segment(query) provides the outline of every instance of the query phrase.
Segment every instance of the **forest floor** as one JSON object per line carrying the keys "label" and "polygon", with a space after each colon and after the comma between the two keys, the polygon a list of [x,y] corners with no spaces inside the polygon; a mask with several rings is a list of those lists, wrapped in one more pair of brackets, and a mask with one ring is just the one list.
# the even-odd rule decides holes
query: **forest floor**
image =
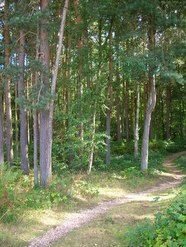
{"label": "forest floor", "polygon": [[140,220],[146,217],[153,218],[155,213],[166,206],[170,199],[176,196],[177,191],[173,189],[182,182],[184,175],[178,168],[173,165],[173,161],[181,155],[186,154],[186,150],[185,152],[176,153],[168,157],[164,163],[164,166],[167,170],[159,175],[163,177],[163,182],[148,189],[135,193],[126,194],[123,196],[117,196],[113,200],[101,202],[96,206],[76,212],[71,213],[67,216],[63,218],[62,223],[56,227],[47,231],[43,236],[32,240],[29,246],[50,246],[48,245],[67,247],[65,246],[79,247],[86,246],[84,247],[97,246],[125,246],[123,237],[126,230]]}

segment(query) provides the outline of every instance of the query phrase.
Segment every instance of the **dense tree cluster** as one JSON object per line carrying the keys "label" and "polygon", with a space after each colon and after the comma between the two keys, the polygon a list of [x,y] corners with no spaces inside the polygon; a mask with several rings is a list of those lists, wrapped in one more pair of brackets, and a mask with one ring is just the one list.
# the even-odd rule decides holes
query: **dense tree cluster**
{"label": "dense tree cluster", "polygon": [[141,146],[141,170],[148,170],[148,153],[149,139],[169,140],[179,138],[184,139],[184,128],[186,128],[184,102],[185,87],[184,80],[184,42],[185,38],[184,27],[184,1],[142,0],[131,1],[115,0],[76,0],[72,1],[26,0],[5,0],[0,2],[0,72],[0,164],[6,162],[10,168],[14,164],[21,165],[21,169],[25,174],[29,174],[29,169],[34,166],[35,185],[38,185],[38,165],[40,170],[40,184],[46,188],[52,176],[52,168],[59,165],[86,169],[90,174],[92,166],[98,157],[104,153],[106,165],[110,165],[110,147],[112,141],[134,143],[135,157],[139,156],[138,146]]}

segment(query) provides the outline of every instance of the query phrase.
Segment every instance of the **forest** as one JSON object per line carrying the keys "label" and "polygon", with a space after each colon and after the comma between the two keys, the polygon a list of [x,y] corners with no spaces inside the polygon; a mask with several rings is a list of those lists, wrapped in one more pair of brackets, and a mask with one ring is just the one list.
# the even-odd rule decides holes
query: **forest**
{"label": "forest", "polygon": [[184,177],[186,170],[186,145],[185,132],[186,128],[185,109],[186,92],[185,69],[185,1],[175,0],[56,0],[0,0],[0,7],[0,227],[0,246],[140,246],[185,246],[186,229],[185,224],[186,183]]}

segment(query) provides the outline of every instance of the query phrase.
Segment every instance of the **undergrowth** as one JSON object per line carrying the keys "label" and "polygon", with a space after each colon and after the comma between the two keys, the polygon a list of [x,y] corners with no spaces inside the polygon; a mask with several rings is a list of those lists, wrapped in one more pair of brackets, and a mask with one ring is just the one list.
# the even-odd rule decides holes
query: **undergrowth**
{"label": "undergrowth", "polygon": [[[34,187],[33,169],[29,176],[23,175],[18,166],[11,167],[11,169],[7,169],[6,165],[0,167],[1,178],[0,181],[0,222],[12,222],[16,221],[18,215],[22,213],[23,210],[32,209],[44,209],[53,207],[54,205],[65,204],[72,201],[76,195],[80,195],[86,199],[90,199],[99,195],[99,186],[108,186],[113,187],[116,179],[120,178],[123,179],[119,183],[123,183],[122,181],[127,180],[128,182],[128,186],[133,186],[134,182],[139,183],[142,187],[147,177],[151,179],[158,176],[158,172],[164,171],[162,165],[164,158],[168,153],[165,149],[162,149],[162,143],[151,142],[151,149],[149,153],[149,168],[147,173],[145,174],[140,171],[140,159],[136,160],[133,156],[133,153],[129,152],[128,147],[130,150],[133,143],[128,146],[123,143],[112,143],[112,149],[111,166],[105,166],[103,155],[97,155],[94,164],[92,173],[88,177],[84,169],[78,171],[63,164],[59,164],[54,168],[55,172],[52,183],[50,184],[49,188],[45,189],[38,187]],[[54,152],[54,160],[56,160],[56,155]],[[181,163],[181,157],[179,161]]]}
{"label": "undergrowth", "polygon": [[173,202],[164,212],[160,212],[157,214],[153,223],[147,218],[142,222],[137,224],[135,228],[129,230],[125,235],[125,239],[127,246],[132,247],[177,247],[186,246],[186,242],[185,238],[186,234],[186,192],[181,192],[183,193],[178,194],[177,198]]}
{"label": "undergrowth", "polygon": [[185,172],[186,172],[186,155],[182,155],[176,159],[175,162],[174,162],[176,166],[180,168]]}

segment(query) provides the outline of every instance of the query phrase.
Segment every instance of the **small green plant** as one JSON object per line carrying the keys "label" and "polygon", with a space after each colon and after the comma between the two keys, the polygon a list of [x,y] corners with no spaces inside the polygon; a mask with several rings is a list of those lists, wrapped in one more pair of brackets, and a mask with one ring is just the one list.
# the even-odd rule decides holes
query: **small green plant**
{"label": "small green plant", "polygon": [[91,197],[98,196],[99,192],[97,188],[93,187],[92,185],[87,182],[80,179],[76,179],[78,180],[75,180],[73,186],[73,190],[75,194],[80,194],[87,197]]}
{"label": "small green plant", "polygon": [[105,222],[107,222],[113,224],[114,224],[114,221],[112,217],[106,217]]}
{"label": "small green plant", "polygon": [[143,173],[136,167],[132,167],[125,169],[125,170],[120,172],[120,174],[123,178],[124,177],[128,178],[134,176],[140,177],[143,176]]}
{"label": "small green plant", "polygon": [[185,238],[186,234],[186,207],[185,209],[186,201],[186,195],[181,193],[173,203],[165,212],[157,214],[155,220],[153,224],[149,219],[145,219],[142,223],[138,224],[135,229],[131,229],[126,235],[127,246],[136,247],[146,246],[147,247],[158,247],[162,246],[169,247],[175,247],[186,246],[186,242]]}
{"label": "small green plant", "polygon": [[25,210],[29,208],[39,209],[40,208],[48,208],[55,204],[63,203],[70,199],[71,193],[71,182],[68,177],[63,179],[59,179],[58,177],[55,177],[49,188],[45,189],[41,187],[34,188],[33,176],[23,175],[20,170],[15,170],[15,168],[8,169],[4,165],[0,170],[1,174],[0,185],[0,220],[6,222],[11,222],[16,220],[18,214]]}

